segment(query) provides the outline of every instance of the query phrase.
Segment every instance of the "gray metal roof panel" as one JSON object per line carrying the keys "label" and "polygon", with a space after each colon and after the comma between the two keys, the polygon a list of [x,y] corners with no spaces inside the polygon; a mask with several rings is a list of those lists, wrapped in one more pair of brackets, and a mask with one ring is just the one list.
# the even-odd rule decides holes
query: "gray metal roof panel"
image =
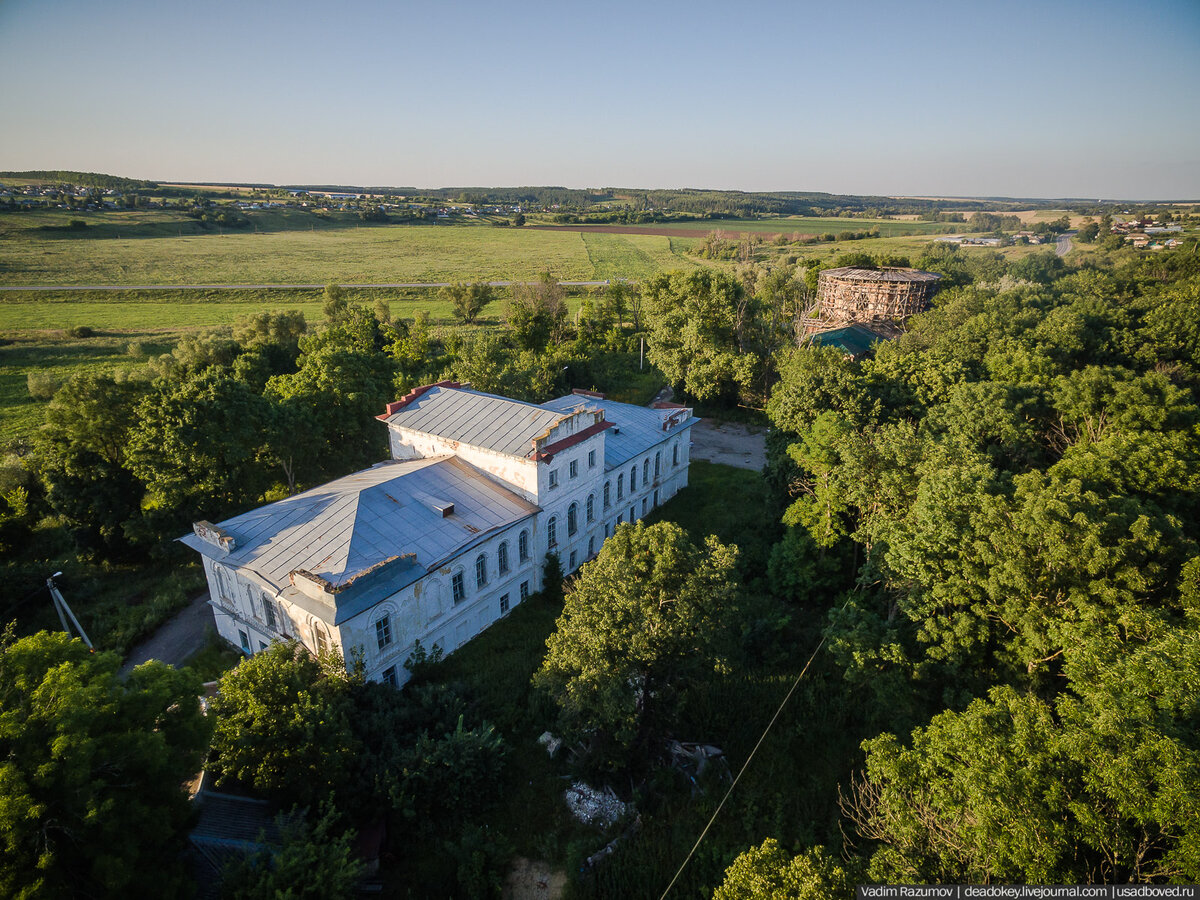
{"label": "gray metal roof panel", "polygon": [[[532,515],[538,508],[454,456],[387,462],[219,523],[237,542],[229,554],[191,534],[181,539],[187,546],[228,565],[249,568],[280,590],[289,584],[288,572],[302,568],[338,586],[388,558],[415,553],[416,566],[405,577],[410,584],[430,569],[470,547],[493,531]],[[454,503],[454,513],[446,517],[417,497]],[[338,594],[339,621],[344,597]],[[399,568],[389,578],[400,576]]]}
{"label": "gray metal roof panel", "polygon": [[692,416],[667,431],[662,430],[663,411],[610,400],[572,394],[557,398],[542,404],[545,408],[566,413],[582,408],[603,409],[606,420],[615,426],[605,431],[605,467],[611,470],[625,463],[659,443],[689,427],[699,420]]}
{"label": "gray metal roof panel", "polygon": [[387,423],[513,456],[525,457],[531,452],[531,440],[547,431],[562,418],[562,414],[532,404],[462,388],[435,386],[386,418]]}

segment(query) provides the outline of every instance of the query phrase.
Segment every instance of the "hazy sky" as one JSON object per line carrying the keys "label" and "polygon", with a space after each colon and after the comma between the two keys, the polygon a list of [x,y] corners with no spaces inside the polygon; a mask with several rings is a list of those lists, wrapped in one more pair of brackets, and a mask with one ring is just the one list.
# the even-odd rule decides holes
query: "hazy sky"
{"label": "hazy sky", "polygon": [[523,185],[694,187],[885,194],[1200,199],[1200,0],[1007,2],[888,0],[872,2],[679,2],[380,0],[261,2],[254,0],[0,0],[0,169],[75,169],[165,180],[416,186]]}

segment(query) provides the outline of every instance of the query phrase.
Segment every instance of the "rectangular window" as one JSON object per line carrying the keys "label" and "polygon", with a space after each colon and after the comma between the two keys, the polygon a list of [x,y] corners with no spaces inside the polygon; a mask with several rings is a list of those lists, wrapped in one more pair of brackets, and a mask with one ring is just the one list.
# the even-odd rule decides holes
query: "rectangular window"
{"label": "rectangular window", "polygon": [[573,479],[577,477],[578,473],[578,469],[577,460],[571,460],[569,463],[569,478]]}
{"label": "rectangular window", "polygon": [[519,559],[521,563],[528,561],[530,557],[529,550],[529,531],[523,530],[519,536]]}
{"label": "rectangular window", "polygon": [[650,480],[650,461],[648,457],[643,463],[643,475],[642,480],[644,485],[648,484]]}
{"label": "rectangular window", "polygon": [[605,523],[604,530],[604,535],[606,539],[610,536],[610,527],[608,523]]}
{"label": "rectangular window", "polygon": [[529,597],[529,581],[524,581],[520,584],[519,593],[520,599],[523,601]]}
{"label": "rectangular window", "polygon": [[672,465],[676,467],[679,463],[679,446],[677,442],[672,448],[673,456]]}
{"label": "rectangular window", "polygon": [[391,643],[392,639],[390,624],[390,616],[386,615],[375,622],[375,626],[378,649],[382,650]]}
{"label": "rectangular window", "polygon": [[589,537],[588,546],[588,557],[590,558],[595,555],[595,537]]}
{"label": "rectangular window", "polygon": [[498,568],[501,576],[509,572],[508,549],[507,541],[500,544],[498,551]]}
{"label": "rectangular window", "polygon": [[659,504],[659,492],[656,488],[653,494],[653,502],[655,507],[657,508]]}
{"label": "rectangular window", "polygon": [[648,498],[643,498],[641,502],[642,506],[642,515],[645,516],[648,510]]}
{"label": "rectangular window", "polygon": [[456,604],[461,602],[465,597],[465,592],[462,572],[456,572],[452,578],[452,586],[453,602]]}
{"label": "rectangular window", "polygon": [[382,682],[394,688],[398,686],[397,670],[395,666],[393,665],[384,670],[382,674]]}
{"label": "rectangular window", "polygon": [[553,489],[557,487],[558,483],[558,475],[557,470],[551,470],[549,476],[549,488]]}
{"label": "rectangular window", "polygon": [[569,570],[574,571],[577,566],[577,551],[571,551],[569,558]]}
{"label": "rectangular window", "polygon": [[596,465],[596,450],[590,450],[588,456],[588,462],[589,468],[594,468]]}
{"label": "rectangular window", "polygon": [[239,635],[242,649],[247,653],[252,652],[249,638],[247,632],[243,630],[239,630]]}
{"label": "rectangular window", "polygon": [[260,652],[262,651],[266,651],[267,649],[267,645],[265,642],[259,641]]}
{"label": "rectangular window", "polygon": [[603,489],[603,505],[606,510],[611,507],[611,483],[606,482]]}
{"label": "rectangular window", "polygon": [[637,469],[636,464],[631,467],[629,474],[629,485],[631,494],[637,490]]}
{"label": "rectangular window", "polygon": [[638,519],[636,512],[636,506],[631,506],[629,513],[629,519],[630,523],[634,523]]}
{"label": "rectangular window", "polygon": [[510,594],[505,594],[500,597],[499,603],[501,616],[505,614],[509,611],[510,601]]}

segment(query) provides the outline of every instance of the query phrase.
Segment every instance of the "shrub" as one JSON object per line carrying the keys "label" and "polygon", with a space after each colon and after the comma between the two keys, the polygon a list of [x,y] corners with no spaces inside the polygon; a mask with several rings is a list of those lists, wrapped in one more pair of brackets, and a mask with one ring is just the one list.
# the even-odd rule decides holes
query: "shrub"
{"label": "shrub", "polygon": [[30,372],[27,377],[27,384],[29,395],[36,400],[49,401],[61,386],[61,381],[50,372]]}
{"label": "shrub", "polygon": [[89,338],[95,336],[95,331],[91,327],[79,325],[70,329],[69,333],[71,337],[78,338]]}

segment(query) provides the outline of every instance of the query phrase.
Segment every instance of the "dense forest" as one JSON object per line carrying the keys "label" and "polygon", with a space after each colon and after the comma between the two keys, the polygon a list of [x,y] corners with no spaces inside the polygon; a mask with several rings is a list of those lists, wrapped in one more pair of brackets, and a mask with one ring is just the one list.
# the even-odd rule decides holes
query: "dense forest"
{"label": "dense forest", "polygon": [[[464,324],[503,304],[503,325],[446,330],[355,304],[330,287],[319,327],[292,313],[265,314],[188,338],[135,375],[77,377],[54,394],[41,437],[6,467],[0,530],[11,628],[0,642],[0,884],[9,895],[68,896],[81,877],[102,897],[139,889],[151,851],[168,879],[187,815],[175,786],[203,754],[225,782],[302,810],[271,865],[248,865],[230,896],[265,897],[306,884],[346,897],[361,874],[351,837],[385,824],[384,884],[397,896],[497,896],[513,854],[538,855],[569,870],[572,897],[705,896],[848,897],[859,882],[1200,882],[1200,276],[1195,242],[1173,253],[1094,252],[1075,265],[1046,252],[1016,259],[936,245],[913,261],[848,255],[822,264],[912,264],[944,275],[934,307],[858,362],[834,350],[797,346],[797,320],[812,300],[816,263],[677,273],[588,295],[574,317],[551,276],[505,299],[480,285],[447,289]],[[766,473],[741,482],[695,465],[686,516],[666,508],[638,526],[626,526],[566,585],[547,559],[547,589],[504,625],[522,633],[486,672],[463,671],[470,646],[448,660],[414,654],[412,682],[402,693],[363,681],[355,666],[283,643],[238,665],[203,723],[180,701],[199,684],[152,665],[119,682],[115,658],[37,631],[50,622],[20,602],[65,557],[94,572],[170,562],[173,538],[197,517],[213,520],[376,461],[386,452],[374,414],[407,388],[448,375],[504,395],[539,401],[576,386],[644,402],[659,376],[637,373],[641,337],[660,376],[709,413],[763,408],[771,426]],[[561,791],[567,777],[610,788],[632,811],[604,828],[562,824]],[[724,762],[699,770],[680,754],[678,740],[722,747]],[[82,608],[83,620],[124,650],[135,633]],[[572,749],[552,761],[532,738],[549,729]],[[137,796],[139,826],[122,804]]]}

